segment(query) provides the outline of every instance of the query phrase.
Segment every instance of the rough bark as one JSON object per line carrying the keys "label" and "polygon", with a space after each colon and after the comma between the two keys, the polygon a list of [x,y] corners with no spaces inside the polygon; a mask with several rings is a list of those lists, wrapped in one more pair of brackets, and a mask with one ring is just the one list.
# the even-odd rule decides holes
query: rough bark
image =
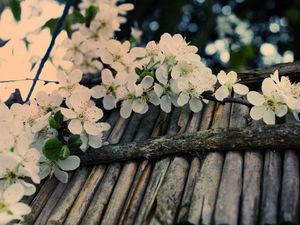
{"label": "rough bark", "polygon": [[243,71],[238,73],[239,78],[241,79],[241,83],[242,83],[252,88],[257,88],[261,86],[261,83],[265,78],[270,76],[270,74],[274,73],[275,69],[279,71],[279,76],[287,76],[293,81],[300,81],[300,61],[295,61],[297,62],[289,63],[283,63],[264,68],[260,68]]}
{"label": "rough bark", "polygon": [[90,150],[84,153],[77,153],[81,158],[83,164],[85,165],[118,161],[131,160],[140,158],[144,158],[148,159],[153,158],[157,158],[165,155],[179,153],[203,153],[209,151],[232,151],[237,150],[241,151],[248,150],[255,150],[272,149],[276,147],[277,150],[292,149],[296,149],[300,147],[299,134],[300,136],[300,123],[295,124],[273,125],[267,125],[259,127],[238,128],[218,129],[213,129],[190,134],[183,134],[170,137],[166,136],[154,139],[150,139],[142,142],[133,142],[125,144],[104,146],[99,149]]}

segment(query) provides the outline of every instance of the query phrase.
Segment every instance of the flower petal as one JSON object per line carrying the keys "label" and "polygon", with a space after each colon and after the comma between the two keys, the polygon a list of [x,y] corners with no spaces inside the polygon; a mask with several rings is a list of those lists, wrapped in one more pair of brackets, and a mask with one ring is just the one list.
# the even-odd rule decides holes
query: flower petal
{"label": "flower petal", "polygon": [[82,74],[83,74],[81,70],[77,69],[76,69],[72,71],[69,75],[71,81],[75,84],[80,82],[82,78]]}
{"label": "flower petal", "polygon": [[10,211],[12,211],[15,216],[21,216],[29,214],[31,212],[31,208],[27,205],[24,203],[19,202],[14,204],[9,207]]}
{"label": "flower petal", "polygon": [[226,74],[223,70],[218,73],[217,78],[219,82],[221,85],[226,85],[224,84],[228,81],[227,80]]}
{"label": "flower petal", "polygon": [[77,115],[73,110],[65,108],[61,108],[60,110],[64,117],[66,117],[68,119],[74,119],[78,116]]}
{"label": "flower petal", "polygon": [[102,136],[89,136],[89,146],[91,146],[91,147],[96,149],[101,147],[103,143],[102,138]]}
{"label": "flower petal", "polygon": [[74,120],[71,120],[68,126],[68,128],[72,134],[81,134],[83,128],[80,120],[76,119],[72,119]]}
{"label": "flower petal", "polygon": [[60,168],[55,168],[54,173],[55,177],[61,182],[63,183],[67,183],[68,181],[68,173],[59,169]]}
{"label": "flower petal", "polygon": [[104,97],[106,93],[106,90],[104,86],[96,85],[98,86],[93,87],[92,89],[93,93],[92,96],[97,99]]}
{"label": "flower petal", "polygon": [[225,98],[228,97],[229,93],[230,95],[228,88],[226,86],[222,86],[218,88],[215,93],[215,96],[217,100],[221,101]]}
{"label": "flower petal", "polygon": [[262,118],[265,111],[266,111],[266,107],[262,105],[260,106],[255,106],[251,108],[250,113],[251,118],[255,120],[258,120]]}
{"label": "flower petal", "polygon": [[276,91],[276,89],[274,81],[271,78],[267,78],[263,80],[262,86],[262,90],[263,94],[269,96]]}
{"label": "flower petal", "polygon": [[154,87],[154,91],[159,98],[163,93],[164,90],[163,90],[162,86],[156,83],[155,83]]}
{"label": "flower petal", "polygon": [[188,93],[183,92],[181,93],[180,94],[177,100],[177,104],[180,106],[182,106],[188,103],[188,102],[190,98]]}
{"label": "flower petal", "polygon": [[168,71],[166,66],[165,65],[161,65],[156,71],[156,77],[159,82],[163,84],[167,84],[168,80]]}
{"label": "flower petal", "polygon": [[66,171],[70,171],[74,170],[78,168],[80,164],[80,158],[77,156],[71,155],[73,156],[69,156],[67,159],[63,160],[59,160],[58,163],[59,167],[63,170]]}
{"label": "flower petal", "polygon": [[250,103],[255,106],[259,106],[263,104],[265,101],[264,96],[259,93],[254,91],[250,91],[247,95],[247,98]]}
{"label": "flower petal", "polygon": [[114,107],[115,109],[116,101],[115,97],[109,95],[105,95],[107,96],[104,96],[103,103],[104,108],[108,110],[112,110]]}
{"label": "flower petal", "polygon": [[269,109],[265,111],[263,115],[263,120],[266,124],[270,124],[271,125],[275,124],[275,113],[271,110]]}
{"label": "flower petal", "polygon": [[122,104],[120,111],[120,116],[121,114],[122,118],[126,119],[129,118],[132,112],[132,106],[130,102],[126,101],[125,100]]}
{"label": "flower petal", "polygon": [[162,95],[160,102],[160,106],[163,111],[167,113],[171,112],[172,105],[171,104],[171,100],[169,96],[165,95],[163,97]]}
{"label": "flower petal", "polygon": [[237,83],[233,85],[233,88],[234,92],[240,95],[245,95],[249,92],[249,88],[246,86],[242,84]]}
{"label": "flower petal", "polygon": [[275,113],[278,117],[282,117],[287,114],[288,110],[286,105],[282,105],[280,106],[275,108]]}
{"label": "flower petal", "polygon": [[85,131],[87,132],[87,134],[95,136],[100,134],[101,132],[101,128],[96,126],[97,125],[93,122],[87,121],[85,121],[83,126]]}
{"label": "flower petal", "polygon": [[95,122],[102,118],[103,116],[103,111],[99,108],[95,106],[91,106],[93,107],[89,107],[86,111],[86,116],[89,121],[91,121]]}
{"label": "flower petal", "polygon": [[36,191],[36,189],[35,185],[34,185],[30,183],[26,183],[25,181],[21,180],[19,180],[19,183],[22,184],[22,185],[24,189],[24,195],[29,196],[33,195]]}
{"label": "flower petal", "polygon": [[137,99],[133,101],[132,105],[132,109],[134,112],[141,113],[144,111],[145,111],[145,107],[147,107],[146,105],[148,104],[144,102],[140,99]]}
{"label": "flower petal", "polygon": [[103,83],[107,85],[109,85],[113,83],[114,79],[111,71],[107,69],[104,69],[101,74],[102,80]]}
{"label": "flower petal", "polygon": [[152,86],[154,81],[153,77],[149,76],[145,76],[141,82],[142,85],[144,89],[148,89]]}
{"label": "flower petal", "polygon": [[4,191],[3,196],[4,201],[9,204],[15,203],[21,200],[24,195],[24,189],[22,185],[18,183],[16,183],[11,185]]}
{"label": "flower petal", "polygon": [[201,100],[197,98],[194,98],[194,97],[190,99],[189,104],[191,111],[196,112],[194,113],[201,111],[203,107],[203,104]]}

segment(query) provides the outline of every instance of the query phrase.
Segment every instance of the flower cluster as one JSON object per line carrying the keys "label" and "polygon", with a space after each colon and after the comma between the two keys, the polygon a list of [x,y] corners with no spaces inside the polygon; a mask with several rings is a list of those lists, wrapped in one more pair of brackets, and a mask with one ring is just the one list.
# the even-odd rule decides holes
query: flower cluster
{"label": "flower cluster", "polygon": [[278,71],[276,71],[268,78],[264,79],[262,86],[262,94],[255,91],[250,91],[247,96],[249,102],[255,106],[251,108],[250,115],[254,120],[264,119],[262,120],[267,124],[275,124],[276,120],[276,116],[280,118],[286,115],[289,109],[294,114],[295,118],[299,121],[298,113],[300,112],[300,83],[292,84],[287,77],[282,77],[279,79]]}
{"label": "flower cluster", "polygon": [[70,61],[74,64],[73,68],[80,68],[85,73],[94,73],[102,69],[102,63],[98,60],[99,56],[99,50],[101,53],[103,46],[107,46],[107,41],[114,38],[114,33],[119,30],[122,23],[126,22],[126,18],[124,16],[129,11],[133,9],[133,5],[128,3],[117,5],[116,1],[98,0],[93,1],[85,0],[80,4],[80,8],[83,14],[88,10],[95,10],[96,12],[95,18],[86,27],[86,24],[74,24],[73,27],[75,31],[70,39],[66,39],[61,45],[66,49],[66,53],[63,59]]}
{"label": "flower cluster", "polygon": [[[143,114],[147,112],[150,104],[158,106],[166,113],[170,113],[173,107],[181,107],[188,104],[191,111],[199,112],[208,99],[222,102],[236,94],[242,99],[244,95],[252,105],[250,115],[254,120],[263,119],[266,124],[275,124],[275,117],[284,117],[290,110],[298,121],[300,109],[300,84],[292,84],[286,76],[279,79],[278,70],[262,82],[262,94],[254,91],[249,91],[248,87],[240,83],[237,74],[233,71],[226,74],[223,70],[216,76],[201,60],[197,47],[191,45],[179,34],[171,35],[167,33],[163,34],[158,42],[151,41],[144,47],[138,47],[128,41],[121,42],[114,39],[114,33],[125,20],[124,15],[134,7],[130,4],[117,5],[115,1],[101,0],[85,1],[80,4],[80,11],[96,10],[95,17],[87,24],[76,24],[72,27],[76,30],[69,39],[65,40],[63,45],[66,49],[65,59],[73,65],[70,69],[60,69],[57,73],[58,86],[53,92],[47,93],[42,91],[37,93],[35,98],[25,104],[13,104],[10,108],[0,101],[0,224],[5,224],[15,220],[22,220],[22,216],[30,212],[30,207],[20,201],[24,195],[32,195],[35,191],[35,187],[32,183],[36,184],[46,177],[54,175],[62,182],[68,182],[68,171],[74,170],[80,166],[80,158],[73,153],[78,149],[85,151],[90,147],[96,150],[104,144],[102,139],[104,132],[110,129],[110,125],[103,120],[104,114],[100,105],[106,110],[111,110],[120,106],[120,115],[124,118],[129,118],[132,112]],[[83,75],[92,73],[94,77],[98,76],[98,83],[91,87],[83,85]],[[139,39],[140,34],[134,30],[133,38]]]}
{"label": "flower cluster", "polygon": [[202,106],[202,94],[207,91],[213,91],[217,80],[210,69],[205,66],[201,61],[199,55],[196,54],[197,50],[195,46],[189,45],[183,37],[179,34],[172,36],[167,33],[163,35],[158,43],[152,41],[147,44],[145,48],[141,47],[135,47],[131,48],[128,41],[122,43],[116,40],[108,40],[106,48],[99,52],[99,56],[106,66],[113,69],[113,72],[105,68],[102,72],[102,83],[92,89],[94,91],[93,98],[103,98],[103,104],[104,108],[109,110],[117,106],[117,102],[121,102],[121,116],[125,118],[129,117],[132,111],[139,113],[143,113],[147,112],[148,104],[160,105],[161,109],[167,113],[171,111],[172,105],[177,106],[182,106],[188,103],[192,111],[197,112],[201,110]]}

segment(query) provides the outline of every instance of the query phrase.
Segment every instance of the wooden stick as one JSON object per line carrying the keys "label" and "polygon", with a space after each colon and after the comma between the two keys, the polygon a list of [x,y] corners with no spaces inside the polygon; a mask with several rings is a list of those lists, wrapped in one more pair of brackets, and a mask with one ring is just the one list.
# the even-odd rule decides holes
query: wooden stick
{"label": "wooden stick", "polygon": [[241,151],[248,150],[259,150],[276,148],[277,150],[292,149],[300,148],[300,143],[299,139],[300,131],[300,123],[294,124],[272,125],[265,125],[260,127],[217,129],[213,129],[205,131],[201,131],[194,134],[186,134],[176,135],[172,137],[162,137],[141,142],[133,142],[125,144],[104,146],[100,149],[88,150],[85,154],[77,153],[81,158],[82,164],[87,165],[108,162],[129,160],[141,158],[157,158],[165,155],[177,153],[185,153],[198,152],[202,153],[208,151],[229,151],[237,150]]}

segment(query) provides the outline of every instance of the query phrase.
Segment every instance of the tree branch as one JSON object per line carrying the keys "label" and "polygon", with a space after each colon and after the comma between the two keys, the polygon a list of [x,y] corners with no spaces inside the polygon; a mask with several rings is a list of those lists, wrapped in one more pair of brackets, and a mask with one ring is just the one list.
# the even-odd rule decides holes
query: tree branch
{"label": "tree branch", "polygon": [[62,16],[61,16],[56,25],[51,41],[47,50],[43,58],[42,59],[36,74],[33,80],[33,82],[25,101],[26,102],[28,102],[32,94],[36,84],[43,69],[44,65],[48,59],[52,50],[53,46],[54,47],[56,39],[61,30],[62,27],[65,19],[68,14],[69,10],[72,5],[74,0],[68,0],[64,8]]}
{"label": "tree branch", "polygon": [[244,105],[250,108],[253,106],[253,105],[244,99],[243,98],[235,97],[229,97],[225,98],[221,101],[217,100],[212,94],[214,93],[210,92],[205,92],[202,94],[202,98],[208,100],[216,102],[223,104],[228,103],[236,103]]}
{"label": "tree branch", "polygon": [[240,84],[241,83],[246,85],[250,88],[253,88],[260,89],[262,81],[267,77],[268,77],[276,70],[280,71],[279,72],[279,76],[288,76],[292,82],[299,82],[300,80],[300,61],[296,61],[292,63],[285,63],[277,64],[264,68],[260,68],[243,71],[238,73],[238,76],[241,80]]}
{"label": "tree branch", "polygon": [[[30,78],[24,78],[26,79],[22,79],[8,80],[1,80],[0,83],[11,83],[15,82],[30,81],[34,81],[34,79]],[[53,80],[48,80],[40,79],[35,80],[37,81],[44,82],[45,85],[49,83],[53,83],[57,84],[60,82]]]}
{"label": "tree branch", "polygon": [[150,159],[154,158],[158,158],[165,155],[184,153],[204,153],[210,151],[236,151],[274,149],[280,150],[289,149],[300,149],[300,142],[299,138],[300,134],[300,123],[294,124],[268,125],[257,127],[238,128],[218,129],[213,129],[205,131],[200,131],[196,133],[191,133],[178,135],[171,137],[166,137],[166,136],[141,142],[135,142],[124,144],[103,146],[99,149],[90,149],[84,153],[77,153],[80,157],[83,165],[106,163],[114,161],[119,161],[132,160],[142,158]]}

